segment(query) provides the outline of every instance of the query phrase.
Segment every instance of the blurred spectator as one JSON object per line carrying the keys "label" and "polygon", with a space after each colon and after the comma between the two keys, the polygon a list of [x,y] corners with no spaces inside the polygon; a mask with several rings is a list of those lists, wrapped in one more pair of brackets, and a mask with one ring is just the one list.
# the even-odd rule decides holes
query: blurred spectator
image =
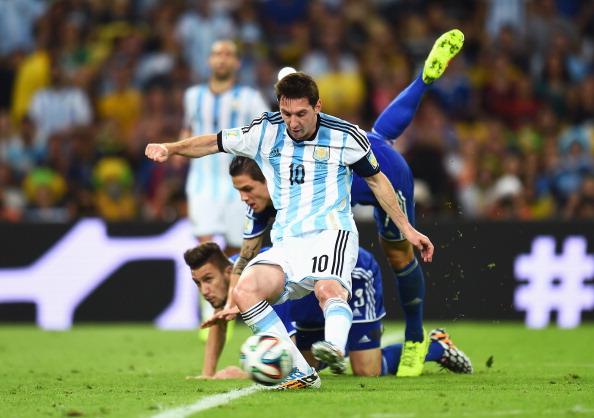
{"label": "blurred spectator", "polygon": [[26,205],[26,198],[22,187],[12,174],[12,172],[6,164],[0,162],[0,220],[14,222],[21,220],[23,216],[23,211]]}
{"label": "blurred spectator", "polygon": [[300,70],[310,75],[316,80],[323,103],[323,112],[360,124],[362,107],[366,92],[363,78],[355,55],[350,52],[344,42],[344,30],[342,17],[328,13],[323,25],[320,29],[319,46],[315,48],[304,56],[300,64]]}
{"label": "blurred spectator", "polygon": [[18,179],[22,179],[26,174],[29,171],[44,160],[45,154],[45,148],[40,146],[35,139],[35,127],[32,121],[26,116],[21,124],[20,134],[12,126],[8,112],[0,110],[0,163],[7,165]]}
{"label": "blurred spectator", "polygon": [[88,95],[85,91],[78,87],[72,86],[63,71],[59,62],[54,58],[51,65],[51,81],[50,85],[37,91],[32,97],[29,109],[29,115],[38,130],[38,141],[40,146],[47,146],[51,136],[55,134],[67,133],[71,129],[87,125],[91,123],[93,116],[93,112]]}
{"label": "blurred spectator", "polygon": [[137,219],[138,213],[138,209],[137,200],[133,191],[134,180],[132,171],[129,165],[125,159],[118,157],[105,157],[98,161],[93,170],[95,201],[98,213],[105,220],[114,222],[121,221],[128,221]]}
{"label": "blurred spectator", "polygon": [[182,48],[183,53],[192,71],[192,81],[197,82],[207,80],[210,73],[208,62],[211,46],[215,41],[223,39],[233,39],[236,35],[236,28],[230,15],[228,12],[216,8],[213,0],[191,0],[192,7],[182,14],[177,22],[175,30],[176,36]]}
{"label": "blurred spectator", "polygon": [[32,222],[67,222],[70,218],[67,209],[64,204],[64,199],[66,192],[66,181],[60,174],[48,167],[37,167],[28,173],[23,182],[23,186],[27,199],[27,206],[24,211],[24,220]]}
{"label": "blurred spectator", "polygon": [[111,68],[114,85],[112,90],[103,94],[98,98],[97,105],[97,112],[100,120],[111,120],[116,131],[115,133],[117,137],[123,139],[123,143],[118,147],[123,151],[131,139],[134,128],[141,115],[142,99],[142,92],[133,85],[133,66],[129,63],[122,62]]}
{"label": "blurred spectator", "polygon": [[591,173],[584,176],[578,190],[571,195],[563,212],[563,217],[566,219],[583,219],[594,220],[594,174]]}
{"label": "blurred spectator", "polygon": [[52,64],[50,56],[51,27],[48,19],[42,18],[36,26],[35,37],[35,50],[18,62],[12,91],[11,110],[11,119],[16,128],[22,119],[28,113],[31,99],[37,91],[50,85],[52,77]]}
{"label": "blurred spectator", "polygon": [[554,168],[554,176],[552,182],[553,191],[560,208],[564,208],[572,194],[576,193],[580,186],[584,177],[594,173],[594,160],[592,156],[590,139],[591,137],[591,129],[583,126],[574,126],[567,129],[562,133],[558,146],[559,158]]}
{"label": "blurred spectator", "polygon": [[34,46],[34,26],[36,21],[44,14],[47,9],[47,2],[40,0],[0,0],[0,57],[6,56],[19,49],[28,53],[32,51]]}

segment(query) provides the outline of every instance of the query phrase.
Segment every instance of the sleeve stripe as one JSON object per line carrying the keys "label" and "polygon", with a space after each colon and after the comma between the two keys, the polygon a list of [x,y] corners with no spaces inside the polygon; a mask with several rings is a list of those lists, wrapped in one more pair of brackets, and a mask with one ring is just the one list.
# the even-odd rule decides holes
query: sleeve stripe
{"label": "sleeve stripe", "polygon": [[353,124],[343,123],[322,118],[320,125],[326,127],[331,128],[337,130],[350,134],[365,151],[369,150],[370,146],[370,143],[366,135],[361,133],[362,132],[358,129]]}
{"label": "sleeve stripe", "polygon": [[279,113],[270,113],[266,112],[261,115],[263,116],[253,120],[250,125],[241,128],[244,134],[250,130],[254,126],[260,125],[266,120],[272,124],[278,124],[283,122],[282,118]]}

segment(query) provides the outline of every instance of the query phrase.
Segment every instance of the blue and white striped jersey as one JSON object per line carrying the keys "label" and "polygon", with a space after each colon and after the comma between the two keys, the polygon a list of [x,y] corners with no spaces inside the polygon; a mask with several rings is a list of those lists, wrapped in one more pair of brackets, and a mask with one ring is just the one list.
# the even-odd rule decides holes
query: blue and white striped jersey
{"label": "blue and white striped jersey", "polygon": [[[259,117],[269,109],[260,93],[255,89],[247,86],[236,85],[232,88],[220,94],[213,94],[207,84],[201,84],[190,87],[186,90],[184,98],[184,125],[191,129],[192,135],[199,135],[217,132],[226,128],[247,125],[254,119]],[[191,195],[198,195],[213,200],[234,200],[238,198],[238,193],[233,187],[228,171],[232,156],[221,153],[197,159],[191,159],[186,184],[186,194]]]}
{"label": "blue and white striped jersey", "polygon": [[277,213],[271,234],[272,242],[277,241],[287,236],[296,236],[315,230],[342,230],[358,233],[351,210],[350,195],[353,173],[351,166],[364,175],[370,175],[379,172],[379,167],[372,152],[365,132],[355,125],[320,112],[315,134],[308,140],[296,142],[288,135],[286,126],[279,112],[274,113],[268,112],[244,128],[226,129],[219,134],[219,150],[251,158],[258,164],[267,180],[267,186]]}

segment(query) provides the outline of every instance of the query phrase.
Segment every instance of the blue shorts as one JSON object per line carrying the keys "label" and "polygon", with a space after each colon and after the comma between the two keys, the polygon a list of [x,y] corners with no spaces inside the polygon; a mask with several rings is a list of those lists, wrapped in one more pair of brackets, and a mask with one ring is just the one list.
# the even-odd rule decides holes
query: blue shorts
{"label": "blue shorts", "polygon": [[[382,320],[363,323],[353,323],[349,332],[346,349],[347,349],[347,356],[349,351],[360,351],[373,349],[381,347],[381,337],[383,330]],[[296,332],[296,344],[299,350],[307,351],[311,350],[311,345],[318,341],[324,340],[324,323],[318,323],[296,322],[295,326]]]}

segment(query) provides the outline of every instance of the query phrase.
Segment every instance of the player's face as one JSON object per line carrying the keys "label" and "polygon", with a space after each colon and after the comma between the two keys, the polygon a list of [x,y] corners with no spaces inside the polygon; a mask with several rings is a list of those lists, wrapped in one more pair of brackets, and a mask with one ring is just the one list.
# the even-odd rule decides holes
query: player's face
{"label": "player's face", "polygon": [[207,263],[197,269],[191,270],[192,278],[198,287],[199,291],[212,306],[214,308],[222,308],[225,304],[227,297],[229,286],[231,267],[229,267],[222,271],[215,265],[212,263]]}
{"label": "player's face", "polygon": [[253,179],[248,175],[242,174],[237,176],[233,176],[232,179],[234,187],[240,192],[241,200],[245,202],[252,208],[254,212],[262,212],[266,207],[271,205],[272,203],[269,192],[265,183]]}
{"label": "player's face", "polygon": [[292,138],[298,141],[309,139],[315,133],[317,122],[317,116],[321,109],[322,104],[319,99],[316,106],[312,107],[306,98],[294,99],[289,99],[281,97],[279,101],[279,106],[281,115],[287,126],[287,130]]}
{"label": "player's face", "polygon": [[221,41],[214,44],[212,48],[209,63],[214,78],[221,80],[225,80],[231,77],[234,77],[240,65],[240,63],[235,45],[231,42],[225,41]]}

